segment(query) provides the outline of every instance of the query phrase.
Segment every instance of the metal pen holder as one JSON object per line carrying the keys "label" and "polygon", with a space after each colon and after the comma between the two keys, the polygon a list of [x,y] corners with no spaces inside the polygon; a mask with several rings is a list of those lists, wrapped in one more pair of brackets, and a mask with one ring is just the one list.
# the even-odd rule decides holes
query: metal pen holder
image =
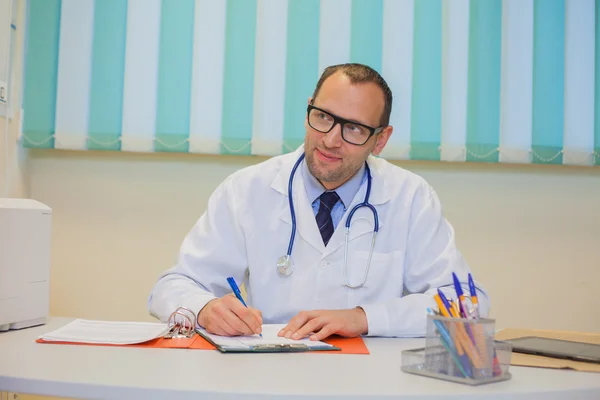
{"label": "metal pen holder", "polygon": [[477,385],[511,379],[509,369],[512,351],[512,344],[495,340],[495,319],[482,319],[449,318],[436,315],[428,315],[427,321],[426,344],[424,348],[408,350],[402,353],[402,371],[470,385]]}

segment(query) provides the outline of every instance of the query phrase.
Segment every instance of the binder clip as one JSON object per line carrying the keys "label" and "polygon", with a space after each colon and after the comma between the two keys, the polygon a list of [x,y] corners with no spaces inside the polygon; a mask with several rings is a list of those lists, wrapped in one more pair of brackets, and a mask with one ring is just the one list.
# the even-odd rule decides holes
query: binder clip
{"label": "binder clip", "polygon": [[187,308],[183,307],[178,307],[170,316],[168,322],[169,332],[163,337],[168,338],[191,338],[195,332],[195,325],[196,317],[194,312]]}

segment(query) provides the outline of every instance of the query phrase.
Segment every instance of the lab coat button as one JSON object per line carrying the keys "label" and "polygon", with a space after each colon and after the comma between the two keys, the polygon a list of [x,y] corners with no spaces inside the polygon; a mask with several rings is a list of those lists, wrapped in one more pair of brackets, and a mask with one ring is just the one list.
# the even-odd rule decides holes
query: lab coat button
{"label": "lab coat button", "polygon": [[329,263],[325,261],[321,261],[320,263],[320,267],[323,269],[324,269],[329,266]]}

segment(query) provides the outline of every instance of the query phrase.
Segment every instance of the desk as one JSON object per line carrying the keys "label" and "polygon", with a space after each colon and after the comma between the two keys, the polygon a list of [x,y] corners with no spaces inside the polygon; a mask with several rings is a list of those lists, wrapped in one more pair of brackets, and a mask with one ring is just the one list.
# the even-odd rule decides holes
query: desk
{"label": "desk", "polygon": [[462,399],[600,399],[600,378],[599,374],[511,366],[512,380],[475,387],[404,373],[400,370],[402,350],[419,347],[425,342],[421,339],[365,338],[371,355],[340,355],[312,353],[264,354],[222,354],[218,351],[40,344],[33,342],[39,335],[68,323],[71,319],[51,318],[46,325],[23,330],[0,333],[0,391],[81,398],[124,399],[142,398],[147,399],[279,399],[283,398],[306,399],[357,398],[380,399],[432,399],[453,397]]}

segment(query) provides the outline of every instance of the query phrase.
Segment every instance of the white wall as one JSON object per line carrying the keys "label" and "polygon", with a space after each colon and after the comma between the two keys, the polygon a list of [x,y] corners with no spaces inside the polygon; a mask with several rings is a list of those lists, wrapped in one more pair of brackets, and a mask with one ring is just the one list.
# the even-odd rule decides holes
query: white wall
{"label": "white wall", "polygon": [[[199,156],[176,154],[135,154],[36,150],[30,153],[30,181],[32,197],[49,205],[54,209],[51,286],[51,312],[55,315],[91,318],[151,320],[146,311],[146,298],[158,274],[173,263],[182,239],[205,208],[209,194],[227,175],[240,168],[264,160],[256,157]],[[447,217],[456,229],[458,243],[478,279],[483,282],[491,294],[493,314],[499,327],[524,327],[591,331],[600,332],[600,317],[596,295],[600,274],[600,168],[555,166],[427,163],[413,162],[399,163],[426,178],[439,193]]]}

